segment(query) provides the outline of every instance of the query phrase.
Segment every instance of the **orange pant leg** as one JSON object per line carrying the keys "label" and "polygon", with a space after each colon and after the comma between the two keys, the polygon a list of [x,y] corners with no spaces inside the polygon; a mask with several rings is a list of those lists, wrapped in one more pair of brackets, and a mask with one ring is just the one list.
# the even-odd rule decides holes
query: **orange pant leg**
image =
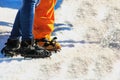
{"label": "orange pant leg", "polygon": [[36,7],[35,12],[34,24],[33,31],[34,38],[37,39],[45,38],[50,39],[51,33],[53,32],[54,28],[54,8],[56,1],[57,0],[41,0],[39,5]]}

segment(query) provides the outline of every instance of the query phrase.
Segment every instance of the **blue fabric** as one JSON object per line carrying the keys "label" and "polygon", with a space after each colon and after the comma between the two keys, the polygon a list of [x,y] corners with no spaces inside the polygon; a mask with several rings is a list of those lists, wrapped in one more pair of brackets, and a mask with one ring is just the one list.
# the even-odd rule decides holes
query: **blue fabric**
{"label": "blue fabric", "polygon": [[39,1],[40,0],[23,0],[23,4],[21,8],[19,10],[16,16],[12,31],[11,32],[10,39],[20,39],[18,38],[22,37],[22,40],[31,39],[33,38],[32,30],[34,18],[35,7],[36,5]]}

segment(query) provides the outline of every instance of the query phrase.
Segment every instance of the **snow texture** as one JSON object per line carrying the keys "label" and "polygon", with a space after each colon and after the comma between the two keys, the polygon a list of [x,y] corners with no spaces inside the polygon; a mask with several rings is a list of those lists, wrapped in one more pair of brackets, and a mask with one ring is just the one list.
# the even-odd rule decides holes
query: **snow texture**
{"label": "snow texture", "polygon": [[[120,0],[58,0],[58,2],[56,6],[55,17],[55,29],[53,33],[53,36],[57,36],[62,48],[61,52],[57,53],[58,54],[53,53],[53,55],[49,58],[41,59],[43,58],[37,59],[25,59],[19,56],[18,57],[10,58],[6,58],[1,55],[3,54],[0,54],[0,80],[120,80],[120,51],[119,53],[120,45]],[[21,0],[0,0],[0,50],[4,47],[4,43],[5,43],[9,35],[13,25],[16,14],[21,5]]]}

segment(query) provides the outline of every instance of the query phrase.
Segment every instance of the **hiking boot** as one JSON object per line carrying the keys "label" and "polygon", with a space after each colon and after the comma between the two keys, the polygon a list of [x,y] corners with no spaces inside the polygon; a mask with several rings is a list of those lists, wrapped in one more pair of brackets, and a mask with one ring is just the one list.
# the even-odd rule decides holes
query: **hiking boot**
{"label": "hiking boot", "polygon": [[19,53],[20,51],[21,56],[25,57],[26,58],[41,58],[50,57],[51,56],[51,52],[48,51],[41,47],[38,47],[38,46],[34,44],[33,40],[25,40],[21,42],[21,47]]}
{"label": "hiking boot", "polygon": [[1,51],[2,54],[4,54],[4,56],[9,57],[14,57],[12,56],[17,55],[16,51],[20,48],[20,41],[17,39],[8,39],[6,43],[4,44],[6,45]]}
{"label": "hiking boot", "polygon": [[61,50],[61,48],[60,44],[56,41],[57,37],[55,37],[51,40],[48,40],[44,38],[40,39],[36,39],[35,42],[38,46],[43,47],[47,50],[50,51],[55,51],[56,52]]}

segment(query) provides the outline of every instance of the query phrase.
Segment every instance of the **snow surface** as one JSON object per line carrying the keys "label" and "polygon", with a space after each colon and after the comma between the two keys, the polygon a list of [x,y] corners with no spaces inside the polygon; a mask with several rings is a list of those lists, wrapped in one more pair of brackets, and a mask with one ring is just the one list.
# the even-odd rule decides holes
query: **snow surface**
{"label": "snow surface", "polygon": [[[0,80],[120,80],[120,51],[119,53],[120,45],[120,0],[62,0],[58,0],[58,3],[56,7],[56,11],[55,14],[56,18],[55,27],[55,31],[53,32],[53,36],[57,36],[62,48],[61,52],[57,53],[58,54],[53,53],[53,54],[50,58],[42,59],[25,59],[25,60],[19,56],[17,57],[11,58],[7,58],[3,57],[0,53]],[[0,50],[4,47],[4,43],[5,43],[9,35],[13,25],[15,16],[19,7],[21,6],[21,0],[0,0]]]}

